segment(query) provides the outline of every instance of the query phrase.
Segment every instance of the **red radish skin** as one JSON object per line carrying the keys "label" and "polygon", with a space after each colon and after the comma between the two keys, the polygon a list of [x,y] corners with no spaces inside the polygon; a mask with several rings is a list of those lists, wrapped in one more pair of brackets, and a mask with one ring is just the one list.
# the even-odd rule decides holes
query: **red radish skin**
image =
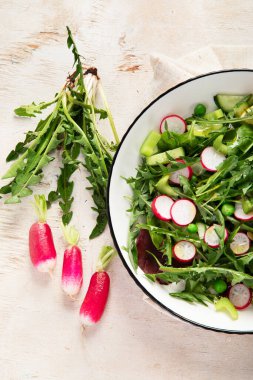
{"label": "red radish skin", "polygon": [[34,266],[38,271],[43,272],[51,273],[55,267],[56,261],[56,252],[53,239],[52,232],[50,226],[46,222],[46,215],[47,211],[46,200],[44,195],[35,195],[34,198],[35,202],[34,204],[36,212],[38,216],[38,222],[32,225],[29,231],[29,250],[31,261]]}
{"label": "red radish skin", "polygon": [[79,233],[74,226],[67,225],[67,226],[62,225],[62,228],[65,239],[69,246],[65,251],[64,254],[62,270],[62,288],[65,293],[72,298],[78,294],[81,288],[83,280],[82,254],[80,249],[77,245],[79,240]]}
{"label": "red radish skin", "polygon": [[204,169],[211,172],[216,172],[217,170],[217,168],[226,158],[223,154],[217,151],[216,151],[214,147],[208,147],[204,149],[201,154],[201,163]]}
{"label": "red radish skin", "polygon": [[171,208],[174,203],[173,199],[165,195],[161,195],[154,198],[154,199],[151,204],[151,209],[155,216],[159,219],[164,221],[168,221],[171,220]]}
{"label": "red radish skin", "polygon": [[97,265],[97,270],[91,277],[89,286],[83,302],[80,309],[80,317],[81,323],[83,327],[91,326],[97,323],[101,318],[103,314],[107,301],[109,292],[110,284],[110,279],[108,274],[105,269],[111,260],[116,254],[116,251],[112,247],[108,246],[104,246],[101,251],[99,257]]}
{"label": "red radish skin", "polygon": [[236,309],[241,310],[245,309],[246,308],[251,304],[252,298],[252,290],[241,283],[239,283],[234,285],[229,289],[229,293],[228,297],[231,302],[235,307]]}
{"label": "red radish skin", "polygon": [[[188,167],[183,168],[171,173],[169,179],[171,183],[178,185],[180,185],[180,180],[179,176],[181,175],[185,177],[190,180],[192,176],[193,172],[191,167],[188,166]],[[185,164],[185,161],[180,159],[176,159],[176,161],[181,163]],[[169,165],[168,166],[169,168]]]}
{"label": "red radish skin", "polygon": [[194,219],[196,215],[196,207],[194,203],[191,200],[183,198],[176,201],[174,203],[171,209],[171,216],[174,223],[180,226],[186,226],[191,223]]}
{"label": "red radish skin", "polygon": [[92,275],[87,293],[83,302],[80,310],[80,314],[81,322],[83,326],[90,326],[96,324],[101,318],[105,308],[107,301],[109,292],[110,284],[110,279],[108,273],[104,272],[96,272]]}
{"label": "red radish skin", "polygon": [[52,234],[51,229],[47,223],[43,223],[37,222],[32,225],[29,232],[29,248],[31,261],[38,271],[43,272],[52,272],[55,266],[56,262],[56,252],[55,248]]}
{"label": "red radish skin", "polygon": [[241,232],[238,232],[234,237],[230,245],[230,247],[233,253],[237,256],[239,256],[245,254],[249,250],[250,246],[250,241],[248,237],[245,233]]}
{"label": "red radish skin", "polygon": [[253,211],[247,214],[243,212],[242,204],[240,203],[236,203],[235,205],[235,209],[234,216],[239,220],[245,221],[249,221],[253,220]]}
{"label": "red radish skin", "polygon": [[181,240],[175,244],[172,251],[173,251],[173,257],[178,261],[183,263],[187,263],[191,262],[194,258],[196,254],[196,249],[193,243],[190,242],[185,240]]}
{"label": "red radish skin", "polygon": [[62,288],[65,293],[71,297],[73,297],[78,294],[81,288],[83,281],[82,253],[79,247],[74,245],[70,247],[65,250],[64,255],[62,273]]}
{"label": "red radish skin", "polygon": [[180,116],[175,114],[171,114],[173,115],[168,115],[163,118],[160,124],[160,133],[162,133],[166,131],[165,126],[165,121],[166,123],[167,121],[168,131],[180,134],[182,134],[186,131],[187,127],[186,121]]}
{"label": "red radish skin", "polygon": [[[219,241],[220,241],[218,236],[215,230],[215,226],[219,226],[217,225],[212,225],[205,231],[204,238],[205,243],[212,248],[218,248],[220,244]],[[225,242],[228,238],[228,232],[226,228],[225,229],[225,236],[224,240]]]}

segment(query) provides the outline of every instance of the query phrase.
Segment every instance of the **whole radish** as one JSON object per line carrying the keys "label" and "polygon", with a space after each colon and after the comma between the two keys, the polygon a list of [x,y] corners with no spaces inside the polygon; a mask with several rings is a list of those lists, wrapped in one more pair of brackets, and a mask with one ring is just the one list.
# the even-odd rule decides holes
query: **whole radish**
{"label": "whole radish", "polygon": [[52,234],[50,226],[46,222],[47,207],[46,200],[44,195],[34,195],[35,203],[35,210],[37,214],[38,218],[38,222],[34,223],[31,227],[29,233],[29,245],[30,257],[33,264],[36,269],[41,272],[46,272],[51,273],[55,267],[56,261],[56,252],[55,248]]}
{"label": "whole radish", "polygon": [[104,246],[101,251],[96,268],[96,272],[92,275],[88,289],[83,302],[80,309],[80,314],[81,322],[84,327],[93,325],[97,323],[101,318],[105,308],[108,297],[110,285],[110,278],[108,274],[105,270],[112,258],[116,255],[116,251],[112,247],[108,246]]}
{"label": "whole radish", "polygon": [[71,297],[73,297],[78,294],[81,288],[83,281],[82,253],[80,249],[77,245],[79,240],[79,234],[77,230],[76,230],[74,226],[63,226],[63,231],[65,239],[69,243],[69,247],[65,250],[64,254],[62,272],[62,288],[65,293]]}

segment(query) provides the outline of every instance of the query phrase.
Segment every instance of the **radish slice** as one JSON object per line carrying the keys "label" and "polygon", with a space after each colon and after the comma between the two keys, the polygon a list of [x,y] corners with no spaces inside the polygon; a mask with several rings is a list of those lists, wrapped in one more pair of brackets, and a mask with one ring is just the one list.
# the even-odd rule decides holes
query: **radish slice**
{"label": "radish slice", "polygon": [[240,310],[244,309],[250,305],[252,300],[252,290],[245,286],[244,284],[239,283],[232,286],[229,291],[229,299],[236,309]]}
{"label": "radish slice", "polygon": [[247,232],[247,235],[250,240],[253,241],[253,233],[251,232]]}
{"label": "radish slice", "polygon": [[190,242],[185,240],[183,240],[176,243],[173,248],[173,255],[174,257],[177,261],[186,263],[192,261],[194,258],[196,253],[196,249],[193,243]]}
{"label": "radish slice", "polygon": [[248,221],[253,220],[253,211],[252,211],[249,213],[248,214],[244,213],[241,203],[236,203],[235,206],[235,210],[234,215],[237,219],[245,221]]}
{"label": "radish slice", "polygon": [[162,133],[166,131],[165,126],[166,123],[164,122],[167,122],[168,131],[173,132],[178,134],[182,134],[186,131],[187,125],[185,121],[181,116],[174,114],[166,116],[162,119],[162,120],[160,124],[160,133]]}
{"label": "radish slice", "polygon": [[[175,184],[180,185],[180,178],[178,177],[183,176],[187,178],[187,179],[191,179],[193,172],[191,168],[192,167],[186,167],[184,168],[183,168],[171,173],[169,178],[170,182],[174,183]],[[185,161],[183,160],[178,159],[175,161],[185,164]],[[170,165],[167,166],[170,167]]]}
{"label": "radish slice", "polygon": [[153,199],[151,206],[152,211],[157,218],[164,221],[168,221],[171,220],[171,208],[174,203],[173,199],[165,195],[160,195]]}
{"label": "radish slice", "polygon": [[217,167],[226,159],[225,155],[217,151],[216,151],[214,147],[208,147],[204,149],[201,154],[201,163],[204,168],[208,171],[214,172],[217,171]]}
{"label": "radish slice", "polygon": [[250,246],[250,242],[248,237],[245,233],[239,232],[238,232],[233,239],[230,245],[230,247],[234,254],[239,256],[244,254],[248,251]]}
{"label": "radish slice", "polygon": [[196,215],[196,208],[195,204],[191,201],[187,199],[181,199],[176,201],[175,201],[172,207],[171,208],[171,217],[174,223],[180,226],[186,226],[191,223],[194,219]]}
{"label": "radish slice", "polygon": [[[209,246],[213,248],[218,248],[220,244],[220,239],[218,235],[215,230],[215,226],[216,227],[220,226],[216,224],[217,225],[213,225],[207,229],[205,233],[204,238],[205,243]],[[226,241],[228,237],[228,232],[226,228],[225,231],[225,236],[224,241]]]}

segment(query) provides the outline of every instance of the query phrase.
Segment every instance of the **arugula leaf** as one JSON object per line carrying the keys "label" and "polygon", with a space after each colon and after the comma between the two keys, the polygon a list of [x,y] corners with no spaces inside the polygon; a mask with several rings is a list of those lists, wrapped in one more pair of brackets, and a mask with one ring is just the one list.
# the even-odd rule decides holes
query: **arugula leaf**
{"label": "arugula leaf", "polygon": [[78,89],[82,95],[83,94],[85,90],[83,76],[83,70],[82,66],[81,57],[78,52],[75,42],[73,38],[72,33],[69,27],[67,25],[67,30],[68,34],[67,43],[68,48],[71,49],[74,57],[74,61],[73,68],[75,65],[76,70],[72,75],[70,78],[73,82],[77,77]]}
{"label": "arugula leaf", "polygon": [[[196,267],[178,268],[161,266],[160,270],[164,272],[162,279],[166,279],[166,281],[171,281],[170,278],[177,282],[182,279],[193,278],[197,279],[203,274],[209,281],[217,278],[221,276],[225,277],[232,285],[242,282],[251,287],[253,287],[253,276],[250,275],[243,272],[238,271],[226,268],[208,266]],[[159,279],[160,274],[157,274]]]}
{"label": "arugula leaf", "polygon": [[48,102],[42,102],[38,104],[33,103],[29,105],[25,105],[21,106],[20,107],[15,109],[14,111],[17,116],[28,117],[35,117],[42,112],[42,110],[46,108],[52,104],[57,101],[58,98],[56,98],[52,101]]}

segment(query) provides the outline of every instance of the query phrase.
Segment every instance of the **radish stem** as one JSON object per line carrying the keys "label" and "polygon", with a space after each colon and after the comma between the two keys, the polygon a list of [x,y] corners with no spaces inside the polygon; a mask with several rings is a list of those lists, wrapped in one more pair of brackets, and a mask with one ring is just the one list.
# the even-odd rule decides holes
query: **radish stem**
{"label": "radish stem", "polygon": [[114,121],[110,110],[109,107],[105,94],[102,87],[101,83],[98,84],[98,89],[104,104],[104,106],[106,110],[108,115],[108,119],[110,123],[111,128],[115,139],[116,144],[118,145],[120,142],[120,140],[117,133]]}

